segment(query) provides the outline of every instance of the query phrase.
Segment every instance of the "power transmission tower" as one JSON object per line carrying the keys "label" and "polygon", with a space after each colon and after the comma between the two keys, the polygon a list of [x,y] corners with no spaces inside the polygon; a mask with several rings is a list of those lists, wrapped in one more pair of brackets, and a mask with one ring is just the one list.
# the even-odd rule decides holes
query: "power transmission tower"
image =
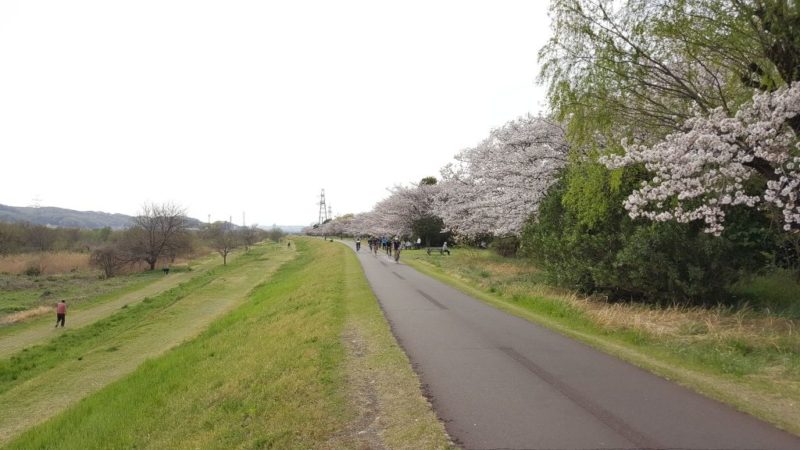
{"label": "power transmission tower", "polygon": [[327,205],[326,207],[325,192],[322,188],[320,196],[319,209],[319,213],[318,224],[322,224],[327,221],[329,217],[328,212]]}

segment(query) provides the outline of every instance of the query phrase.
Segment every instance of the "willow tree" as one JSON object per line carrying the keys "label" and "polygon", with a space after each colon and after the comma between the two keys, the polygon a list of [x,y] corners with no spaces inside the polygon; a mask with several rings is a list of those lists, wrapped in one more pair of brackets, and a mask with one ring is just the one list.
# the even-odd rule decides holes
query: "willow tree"
{"label": "willow tree", "polygon": [[752,97],[752,87],[774,88],[786,81],[784,73],[793,69],[777,65],[771,58],[773,43],[768,42],[761,31],[767,25],[753,14],[768,15],[767,10],[774,13],[784,1],[690,0],[631,0],[624,2],[612,0],[554,0],[551,6],[553,36],[539,54],[543,67],[539,77],[548,84],[549,99],[558,119],[569,120],[568,134],[575,144],[619,148],[622,137],[635,138],[654,142],[681,128],[683,123],[698,112],[705,114],[718,107],[730,113]]}
{"label": "willow tree", "polygon": [[[795,136],[800,129],[800,115],[793,113],[794,89],[789,86],[800,77],[800,0],[641,0],[557,0],[552,3],[553,37],[539,54],[544,65],[540,77],[549,84],[549,95],[556,117],[566,120],[568,139],[590,158],[579,158],[574,171],[585,170],[579,166],[593,164],[597,155],[620,154],[624,157],[608,159],[616,169],[646,162],[648,171],[642,181],[648,184],[627,200],[626,205],[634,217],[707,220],[707,231],[719,232],[724,212],[718,205],[775,205],[788,223],[793,222],[797,211],[783,206],[794,201],[789,192],[797,187],[792,174],[798,152]],[[714,203],[675,205],[679,197],[700,198],[687,186],[700,182],[720,195],[703,196]],[[727,155],[736,159],[741,168],[713,162]],[[607,182],[612,174],[595,170],[596,183]],[[579,204],[581,195],[572,195],[577,187],[570,185],[566,196]],[[655,207],[641,215],[639,206],[652,199]],[[746,192],[745,184],[759,185],[759,195]],[[663,184],[677,176],[688,183]],[[587,177],[573,177],[577,184],[585,186]],[[687,165],[699,167],[685,175]],[[729,141],[731,149],[718,144]],[[763,149],[765,143],[779,148]],[[662,187],[672,192],[662,196]]]}

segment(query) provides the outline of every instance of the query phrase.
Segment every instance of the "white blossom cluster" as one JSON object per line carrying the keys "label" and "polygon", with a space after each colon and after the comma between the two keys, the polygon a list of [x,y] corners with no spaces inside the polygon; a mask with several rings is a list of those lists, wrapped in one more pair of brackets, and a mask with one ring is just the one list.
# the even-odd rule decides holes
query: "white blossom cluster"
{"label": "white blossom cluster", "polygon": [[439,185],[420,185],[410,187],[396,186],[391,189],[389,197],[378,202],[370,212],[336,218],[315,228],[311,227],[305,229],[304,233],[311,235],[326,236],[348,235],[353,236],[409,236],[411,232],[411,226],[417,220],[431,214],[434,198],[439,190]]}
{"label": "white blossom cluster", "polygon": [[537,212],[539,203],[556,179],[557,172],[566,165],[569,151],[562,126],[542,118],[529,116],[520,118],[492,131],[488,138],[475,147],[464,150],[455,157],[456,161],[442,169],[442,180],[437,184],[421,184],[408,187],[395,185],[387,198],[377,203],[370,212],[335,219],[315,228],[307,228],[305,232],[312,235],[395,236],[409,236],[414,221],[434,215],[443,219],[446,229],[468,237],[484,234],[504,235],[519,234],[527,220]]}
{"label": "white blossom cluster", "polygon": [[[800,143],[794,131],[787,122],[800,114],[800,81],[772,92],[759,92],[731,118],[720,108],[714,109],[706,116],[696,116],[686,121],[683,131],[668,135],[664,140],[650,147],[623,142],[626,154],[603,157],[599,160],[611,169],[642,163],[654,176],[651,180],[645,182],[625,200],[624,205],[632,218],[643,217],[656,221],[675,220],[681,222],[704,220],[707,232],[719,235],[724,228],[725,208],[734,205],[746,205],[750,207],[775,206],[782,212],[785,230],[800,226],[800,203],[797,198],[800,184]],[[762,192],[748,192],[745,185],[758,173],[768,179]]]}
{"label": "white blossom cluster", "polygon": [[568,157],[568,147],[562,126],[543,118],[527,116],[508,123],[500,128],[493,130],[488,138],[475,147],[466,149],[455,156],[456,161],[441,170],[442,180],[433,210],[436,215],[442,218],[449,229],[463,236],[475,236],[481,234],[508,235],[518,235],[522,230],[526,221],[538,211],[539,203],[556,179],[557,172],[566,165]]}

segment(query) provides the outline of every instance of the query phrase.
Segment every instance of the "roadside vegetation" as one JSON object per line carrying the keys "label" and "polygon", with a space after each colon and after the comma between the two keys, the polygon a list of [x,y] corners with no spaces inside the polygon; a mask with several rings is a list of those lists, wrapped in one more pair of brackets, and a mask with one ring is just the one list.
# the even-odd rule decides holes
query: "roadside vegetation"
{"label": "roadside vegetation", "polygon": [[[147,361],[129,375],[74,404],[56,417],[19,435],[7,448],[404,448],[448,448],[448,439],[424,397],[407,360],[393,338],[354,255],[343,246],[318,241],[297,239],[293,249],[275,245],[266,253],[253,251],[209,273],[207,281],[196,280],[198,290],[211,288],[221,279],[236,279],[240,269],[255,260],[276,258],[275,252],[298,255],[250,291],[236,309],[210,324],[200,335],[166,353]],[[146,310],[184,301],[176,290],[141,306],[141,311],[118,319],[119,323],[141,323],[141,315],[159,317]],[[112,357],[129,345],[124,342],[110,346],[97,343],[96,357]],[[65,358],[77,362],[74,354]]]}
{"label": "roadside vegetation", "polygon": [[800,286],[790,272],[775,272],[739,283],[735,288],[742,303],[737,305],[689,306],[680,304],[657,306],[627,302],[609,302],[606,297],[578,295],[548,283],[546,274],[527,259],[503,257],[490,250],[459,248],[450,256],[428,255],[423,251],[405,251],[402,259],[408,264],[512,313],[546,325],[739,408],[793,432],[800,433],[800,411],[796,406],[800,400],[800,317],[795,307]]}

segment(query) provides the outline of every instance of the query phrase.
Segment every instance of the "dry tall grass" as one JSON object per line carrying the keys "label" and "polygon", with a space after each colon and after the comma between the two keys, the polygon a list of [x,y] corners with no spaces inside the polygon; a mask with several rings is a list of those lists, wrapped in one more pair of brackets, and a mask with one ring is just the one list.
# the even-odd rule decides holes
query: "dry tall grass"
{"label": "dry tall grass", "polygon": [[[678,305],[663,307],[633,303],[610,303],[601,298],[582,296],[547,286],[528,283],[510,282],[507,279],[501,291],[510,296],[516,295],[557,299],[584,313],[595,323],[606,329],[615,329],[641,331],[658,338],[669,337],[687,340],[719,340],[731,338],[744,338],[762,343],[780,337],[796,337],[800,323],[796,320],[755,312],[751,308],[720,305],[713,307],[686,306]],[[500,271],[492,270],[493,278],[497,276]]]}
{"label": "dry tall grass", "polygon": [[0,325],[6,325],[25,321],[32,318],[39,317],[44,315],[53,314],[54,310],[54,307],[44,306],[39,306],[34,308],[9,314],[0,318]]}
{"label": "dry tall grass", "polygon": [[41,274],[57,274],[90,269],[89,254],[85,253],[71,252],[44,252],[40,253],[28,253],[12,255],[0,257],[0,273],[19,274],[25,273],[28,269],[33,268],[38,269]]}

